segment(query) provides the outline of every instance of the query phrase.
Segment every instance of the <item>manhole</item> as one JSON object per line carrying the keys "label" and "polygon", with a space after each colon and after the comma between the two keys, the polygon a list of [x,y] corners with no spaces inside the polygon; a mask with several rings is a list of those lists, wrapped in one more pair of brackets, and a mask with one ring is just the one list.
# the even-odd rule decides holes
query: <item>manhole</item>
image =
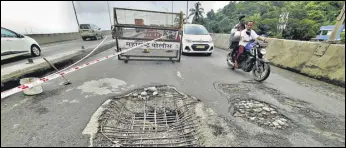
{"label": "manhole", "polygon": [[155,89],[139,89],[123,97],[113,99],[104,112],[100,119],[100,130],[96,137],[96,146],[107,147],[111,146],[138,147],[166,147],[199,146],[197,135],[196,122],[198,121],[195,114],[194,106],[198,101],[183,96],[173,89],[169,89],[169,87],[155,87]]}

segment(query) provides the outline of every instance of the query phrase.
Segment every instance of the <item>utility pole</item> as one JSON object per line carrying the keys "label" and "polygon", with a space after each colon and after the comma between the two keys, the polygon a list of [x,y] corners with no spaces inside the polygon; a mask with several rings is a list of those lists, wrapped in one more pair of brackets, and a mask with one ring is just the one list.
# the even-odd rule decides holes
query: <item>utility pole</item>
{"label": "utility pole", "polygon": [[110,15],[109,2],[107,1],[108,10],[109,14],[110,24],[112,27],[111,15]]}
{"label": "utility pole", "polygon": [[[186,16],[185,20],[187,23],[188,19],[187,21],[188,17],[188,2],[187,0],[187,5]],[[185,23],[185,22],[184,21],[184,23]]]}
{"label": "utility pole", "polygon": [[79,23],[77,15],[74,4],[73,0],[72,3],[75,15],[78,26],[79,28]]}
{"label": "utility pole", "polygon": [[174,17],[173,12],[173,0],[172,2],[172,26],[174,26],[174,20],[173,15]]}
{"label": "utility pole", "polygon": [[340,13],[337,18],[336,23],[333,29],[329,39],[328,41],[331,42],[335,42],[336,40],[336,35],[338,31],[339,31],[342,24],[344,23],[345,19],[345,1],[342,9]]}
{"label": "utility pole", "polygon": [[[164,25],[168,26],[169,24],[168,23],[168,19],[169,15],[165,15],[165,22],[166,24]],[[165,7],[161,7],[165,9],[167,13],[169,12],[167,8]]]}

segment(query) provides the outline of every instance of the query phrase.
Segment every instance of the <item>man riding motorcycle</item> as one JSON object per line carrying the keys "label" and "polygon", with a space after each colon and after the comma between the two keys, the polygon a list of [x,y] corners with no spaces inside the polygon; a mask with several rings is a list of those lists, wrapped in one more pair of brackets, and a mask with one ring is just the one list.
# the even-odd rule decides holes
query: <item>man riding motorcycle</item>
{"label": "man riding motorcycle", "polygon": [[240,40],[239,44],[238,53],[235,60],[234,64],[235,68],[238,68],[238,60],[239,56],[243,53],[245,46],[251,41],[256,39],[261,40],[265,42],[266,42],[266,38],[264,37],[258,36],[256,32],[253,30],[252,29],[252,25],[253,27],[254,23],[253,21],[249,21],[247,24],[246,29],[242,30],[240,36],[241,39]]}

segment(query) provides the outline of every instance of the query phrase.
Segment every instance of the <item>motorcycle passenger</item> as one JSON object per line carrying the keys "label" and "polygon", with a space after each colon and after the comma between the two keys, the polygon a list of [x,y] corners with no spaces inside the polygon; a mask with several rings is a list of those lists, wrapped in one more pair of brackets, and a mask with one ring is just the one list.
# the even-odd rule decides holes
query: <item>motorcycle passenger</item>
{"label": "motorcycle passenger", "polygon": [[266,38],[264,37],[258,36],[256,32],[253,30],[252,29],[252,25],[253,27],[254,23],[253,21],[249,21],[247,24],[246,29],[241,32],[241,38],[239,44],[238,53],[235,60],[235,68],[238,68],[238,60],[239,56],[243,53],[245,46],[252,40],[258,39],[259,40],[266,41]]}
{"label": "motorcycle passenger", "polygon": [[242,15],[238,18],[239,22],[234,28],[234,29],[238,30],[233,34],[232,35],[232,30],[233,30],[231,27],[230,31],[231,29],[230,34],[230,40],[229,38],[230,49],[234,49],[238,46],[239,42],[238,44],[239,40],[237,39],[232,39],[238,36],[240,36],[240,32],[246,28],[246,26],[244,20],[245,16],[243,15]]}

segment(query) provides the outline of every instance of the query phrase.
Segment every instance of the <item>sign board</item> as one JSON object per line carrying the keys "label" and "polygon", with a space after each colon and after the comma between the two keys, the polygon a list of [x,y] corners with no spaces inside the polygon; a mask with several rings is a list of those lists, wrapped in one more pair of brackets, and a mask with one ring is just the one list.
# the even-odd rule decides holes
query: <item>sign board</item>
{"label": "sign board", "polygon": [[[160,50],[180,50],[180,42],[171,42],[157,41],[155,42],[146,44],[140,47],[136,48],[137,49],[143,49]],[[138,40],[126,40],[120,39],[119,38],[118,43],[119,48],[126,49],[141,45],[142,44],[148,41]]]}

